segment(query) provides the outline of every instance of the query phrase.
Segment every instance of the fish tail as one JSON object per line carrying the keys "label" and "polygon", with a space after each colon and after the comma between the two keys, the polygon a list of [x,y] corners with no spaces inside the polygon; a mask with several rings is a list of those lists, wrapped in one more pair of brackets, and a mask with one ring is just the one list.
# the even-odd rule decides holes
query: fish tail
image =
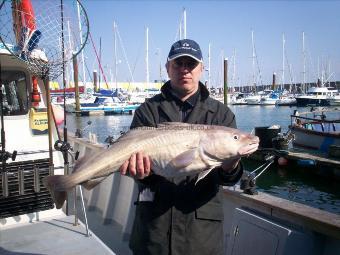
{"label": "fish tail", "polygon": [[70,181],[70,176],[60,175],[56,175],[52,176],[48,176],[43,179],[43,183],[44,185],[49,191],[55,204],[57,209],[60,209],[63,205],[67,197],[67,191],[74,187]]}

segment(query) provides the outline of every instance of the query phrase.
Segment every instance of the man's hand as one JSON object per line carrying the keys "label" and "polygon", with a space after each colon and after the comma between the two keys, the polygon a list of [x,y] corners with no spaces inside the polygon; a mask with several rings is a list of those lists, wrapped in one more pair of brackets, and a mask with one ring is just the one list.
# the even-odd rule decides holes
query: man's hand
{"label": "man's hand", "polygon": [[128,173],[131,177],[135,177],[139,179],[142,179],[150,175],[151,169],[151,161],[149,156],[145,154],[141,151],[131,155],[131,157],[123,163],[119,170],[122,175],[126,175]]}

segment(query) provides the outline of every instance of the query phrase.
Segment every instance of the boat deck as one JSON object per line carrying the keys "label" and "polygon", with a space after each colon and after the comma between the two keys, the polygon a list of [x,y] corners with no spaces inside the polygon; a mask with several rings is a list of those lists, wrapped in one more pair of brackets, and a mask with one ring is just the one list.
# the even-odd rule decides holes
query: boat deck
{"label": "boat deck", "polygon": [[56,254],[61,255],[74,255],[78,254],[85,255],[101,254],[102,255],[115,255],[98,237],[92,234],[87,238],[85,228],[83,224],[76,226],[73,225],[74,221],[74,217],[70,216],[65,216],[33,223],[29,223],[22,225],[13,226],[0,230],[0,254],[5,255],[23,254],[40,255]]}

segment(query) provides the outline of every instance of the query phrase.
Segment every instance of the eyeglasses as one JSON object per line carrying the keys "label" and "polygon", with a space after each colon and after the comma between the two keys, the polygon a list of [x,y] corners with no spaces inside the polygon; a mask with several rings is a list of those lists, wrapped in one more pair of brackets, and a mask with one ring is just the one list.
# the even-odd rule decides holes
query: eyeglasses
{"label": "eyeglasses", "polygon": [[183,67],[191,70],[195,68],[199,63],[199,62],[192,59],[192,60],[178,58],[173,61],[173,67],[177,69],[181,68]]}

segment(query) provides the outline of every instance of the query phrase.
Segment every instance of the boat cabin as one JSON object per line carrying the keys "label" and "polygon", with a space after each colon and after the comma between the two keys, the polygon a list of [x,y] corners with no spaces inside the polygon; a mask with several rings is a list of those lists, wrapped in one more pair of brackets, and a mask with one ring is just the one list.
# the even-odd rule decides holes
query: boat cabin
{"label": "boat cabin", "polygon": [[307,95],[316,96],[333,96],[333,95],[338,93],[338,90],[334,89],[335,88],[321,87],[312,87],[307,91]]}

